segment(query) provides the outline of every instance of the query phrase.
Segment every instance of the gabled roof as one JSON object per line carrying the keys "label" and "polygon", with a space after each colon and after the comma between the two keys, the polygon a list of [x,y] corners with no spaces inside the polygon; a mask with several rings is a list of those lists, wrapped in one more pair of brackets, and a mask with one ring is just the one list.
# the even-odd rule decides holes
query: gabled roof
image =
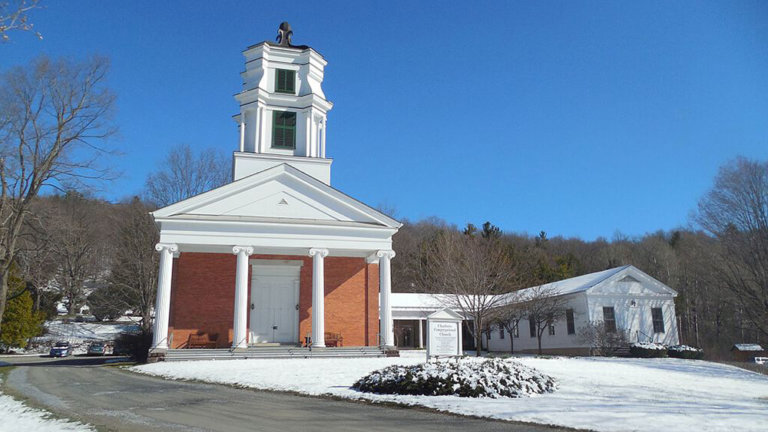
{"label": "gabled roof", "polygon": [[551,293],[556,296],[573,294],[582,292],[586,292],[605,283],[622,281],[623,280],[638,282],[646,282],[654,286],[660,291],[673,296],[678,295],[674,290],[631,265],[623,266],[550,283],[535,287],[527,288],[513,293],[516,298],[525,298],[526,294],[535,291]]}
{"label": "gabled roof", "polygon": [[762,351],[764,350],[762,346],[758,344],[734,344],[732,348],[731,347],[731,351],[740,351],[751,352]]}
{"label": "gabled roof", "polygon": [[315,223],[321,225],[355,225],[364,224],[372,227],[399,228],[401,223],[287,164],[281,164],[243,178],[228,184],[152,212],[155,220],[172,219],[206,220],[217,221],[252,221],[286,223]]}
{"label": "gabled roof", "polygon": [[391,307],[395,309],[423,309],[432,310],[443,307],[441,302],[435,295],[426,293],[391,293],[390,302]]}

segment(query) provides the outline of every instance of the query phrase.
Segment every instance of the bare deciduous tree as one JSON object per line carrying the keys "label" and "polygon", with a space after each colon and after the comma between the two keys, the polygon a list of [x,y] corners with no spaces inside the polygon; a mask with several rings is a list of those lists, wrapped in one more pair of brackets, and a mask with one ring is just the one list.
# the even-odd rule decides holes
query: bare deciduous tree
{"label": "bare deciduous tree", "polygon": [[152,218],[148,212],[152,209],[136,197],[129,202],[121,204],[115,216],[114,222],[116,229],[113,240],[115,245],[112,270],[108,282],[110,295],[106,297],[113,303],[121,307],[123,311],[129,309],[133,310],[134,314],[141,316],[142,329],[149,330],[151,326],[151,311],[155,303],[156,288],[159,256],[155,251],[154,247],[158,240],[159,234]]}
{"label": "bare deciduous tree", "polygon": [[189,145],[184,144],[172,147],[167,156],[160,165],[157,172],[149,176],[146,182],[146,199],[159,207],[163,207],[223,185],[231,180],[231,161],[223,154],[213,149],[207,149],[196,154]]}
{"label": "bare deciduous tree", "polygon": [[516,287],[517,275],[507,247],[495,238],[485,238],[462,234],[454,230],[445,230],[435,236],[425,252],[422,271],[422,286],[448,307],[453,308],[467,318],[473,320],[472,332],[479,356],[482,343],[482,331],[486,326],[492,312],[503,301],[498,294],[505,293]]}
{"label": "bare deciduous tree", "polygon": [[26,220],[22,234],[19,239],[16,261],[20,273],[27,283],[27,289],[32,291],[35,311],[40,310],[44,292],[48,289],[50,285],[57,268],[50,237],[48,230],[49,226],[40,215],[44,213],[40,207],[44,206],[38,201],[31,210],[31,215]]}
{"label": "bare deciduous tree", "polygon": [[77,192],[69,191],[63,196],[56,196],[49,199],[49,208],[45,220],[46,229],[56,269],[53,278],[53,284],[63,298],[69,314],[77,314],[77,308],[85,302],[86,283],[97,283],[101,278],[103,270],[109,268],[107,248],[108,243],[103,240],[108,237],[106,209],[102,201],[89,199]]}
{"label": "bare deciduous tree", "polygon": [[46,185],[57,187],[65,183],[76,185],[90,179],[103,178],[107,172],[99,162],[105,151],[104,140],[115,132],[109,120],[114,103],[114,96],[103,84],[109,66],[107,59],[96,57],[81,63],[68,60],[53,61],[42,56],[27,67],[16,67],[3,74],[0,86],[0,320],[4,312],[10,268],[17,254],[17,243],[24,223],[34,199]]}
{"label": "bare deciduous tree", "polygon": [[528,316],[525,306],[521,300],[518,292],[513,292],[505,295],[504,304],[499,306],[492,314],[492,322],[498,325],[506,331],[509,336],[510,342],[510,353],[514,353],[514,344],[515,334],[519,334],[519,328],[520,321]]}
{"label": "bare deciduous tree", "polygon": [[720,168],[712,189],[700,200],[696,220],[706,230],[720,240],[722,248],[720,258],[723,270],[720,275],[724,286],[730,290],[740,310],[751,324],[764,335],[768,335],[768,162],[757,162],[740,157]]}
{"label": "bare deciduous tree", "polygon": [[518,294],[521,308],[526,312],[529,321],[533,322],[535,334],[537,338],[538,346],[538,354],[542,354],[542,337],[544,332],[551,326],[552,326],[564,316],[567,303],[567,299],[558,292],[556,284],[551,284],[547,285],[541,285],[523,290]]}
{"label": "bare deciduous tree", "polygon": [[[13,30],[32,31],[33,25],[29,20],[29,12],[39,7],[39,0],[17,0],[13,1],[0,3],[0,42],[5,42],[9,40],[8,32]],[[42,34],[35,32],[38,38],[42,39]]]}
{"label": "bare deciduous tree", "polygon": [[590,322],[579,330],[578,336],[578,340],[590,346],[590,355],[609,356],[616,354],[620,348],[625,348],[629,343],[629,339],[625,330],[621,328],[616,329],[616,331],[612,331],[608,330],[602,321]]}

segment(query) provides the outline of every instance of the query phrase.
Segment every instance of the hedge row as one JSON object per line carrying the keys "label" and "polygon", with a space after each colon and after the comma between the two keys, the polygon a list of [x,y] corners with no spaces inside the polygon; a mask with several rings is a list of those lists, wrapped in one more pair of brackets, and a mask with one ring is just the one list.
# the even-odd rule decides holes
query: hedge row
{"label": "hedge row", "polygon": [[679,345],[668,347],[660,344],[652,343],[635,343],[630,346],[630,353],[632,357],[643,358],[660,358],[669,357],[685,359],[699,359],[703,358],[703,350],[685,345]]}

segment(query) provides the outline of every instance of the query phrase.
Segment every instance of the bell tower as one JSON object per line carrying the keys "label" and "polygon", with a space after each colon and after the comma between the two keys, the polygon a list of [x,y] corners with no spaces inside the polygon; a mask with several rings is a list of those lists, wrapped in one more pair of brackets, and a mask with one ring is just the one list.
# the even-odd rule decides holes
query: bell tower
{"label": "bell tower", "polygon": [[311,47],[291,44],[292,32],[289,23],[283,22],[278,30],[277,43],[267,41],[248,47],[243,53],[245,57],[245,71],[241,73],[243,81],[243,90],[235,96],[240,105],[240,113],[234,116],[240,127],[240,140],[239,151],[234,154],[234,181],[283,163],[288,164],[330,185],[330,167],[333,160],[326,158],[326,117],[333,104],[326,99],[321,86],[327,61]]}

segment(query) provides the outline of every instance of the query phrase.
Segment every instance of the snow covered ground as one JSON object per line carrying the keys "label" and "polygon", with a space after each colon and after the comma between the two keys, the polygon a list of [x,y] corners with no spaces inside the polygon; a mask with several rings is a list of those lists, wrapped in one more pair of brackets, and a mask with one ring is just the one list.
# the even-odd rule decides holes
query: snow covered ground
{"label": "snow covered ground", "polygon": [[97,341],[114,340],[120,333],[127,332],[134,332],[138,330],[138,325],[133,323],[122,323],[118,324],[106,323],[68,322],[58,321],[47,321],[45,324],[46,334],[37,339],[62,340],[77,341]]}
{"label": "snow covered ground", "polygon": [[46,431],[57,432],[67,432],[94,431],[96,430],[82,423],[53,418],[47,411],[31,408],[16,400],[9,396],[5,395],[0,392],[0,430],[5,431],[19,431],[42,432]]}
{"label": "snow covered ground", "polygon": [[59,320],[45,322],[46,333],[42,336],[31,339],[31,348],[28,350],[14,350],[20,353],[28,352],[31,353],[47,353],[52,343],[61,340],[69,341],[72,345],[74,354],[83,354],[87,351],[88,343],[95,341],[111,341],[116,339],[121,333],[128,332],[135,332],[139,329],[138,325],[132,322],[108,323],[67,322]]}
{"label": "snow covered ground", "polygon": [[521,357],[516,360],[554,377],[559,381],[559,389],[554,393],[515,399],[475,399],[450,396],[413,396],[381,395],[361,393],[349,388],[356,380],[374,370],[393,364],[411,365],[424,361],[424,352],[403,352],[402,358],[238,360],[155,363],[130,368],[136,372],[176,379],[193,379],[253,388],[289,391],[312,395],[328,395],[379,402],[387,401],[410,405],[418,405],[455,413],[607,431],[639,431],[680,430],[715,431],[765,431],[768,424],[768,377],[726,365],[702,361],[674,359],[558,358]]}

